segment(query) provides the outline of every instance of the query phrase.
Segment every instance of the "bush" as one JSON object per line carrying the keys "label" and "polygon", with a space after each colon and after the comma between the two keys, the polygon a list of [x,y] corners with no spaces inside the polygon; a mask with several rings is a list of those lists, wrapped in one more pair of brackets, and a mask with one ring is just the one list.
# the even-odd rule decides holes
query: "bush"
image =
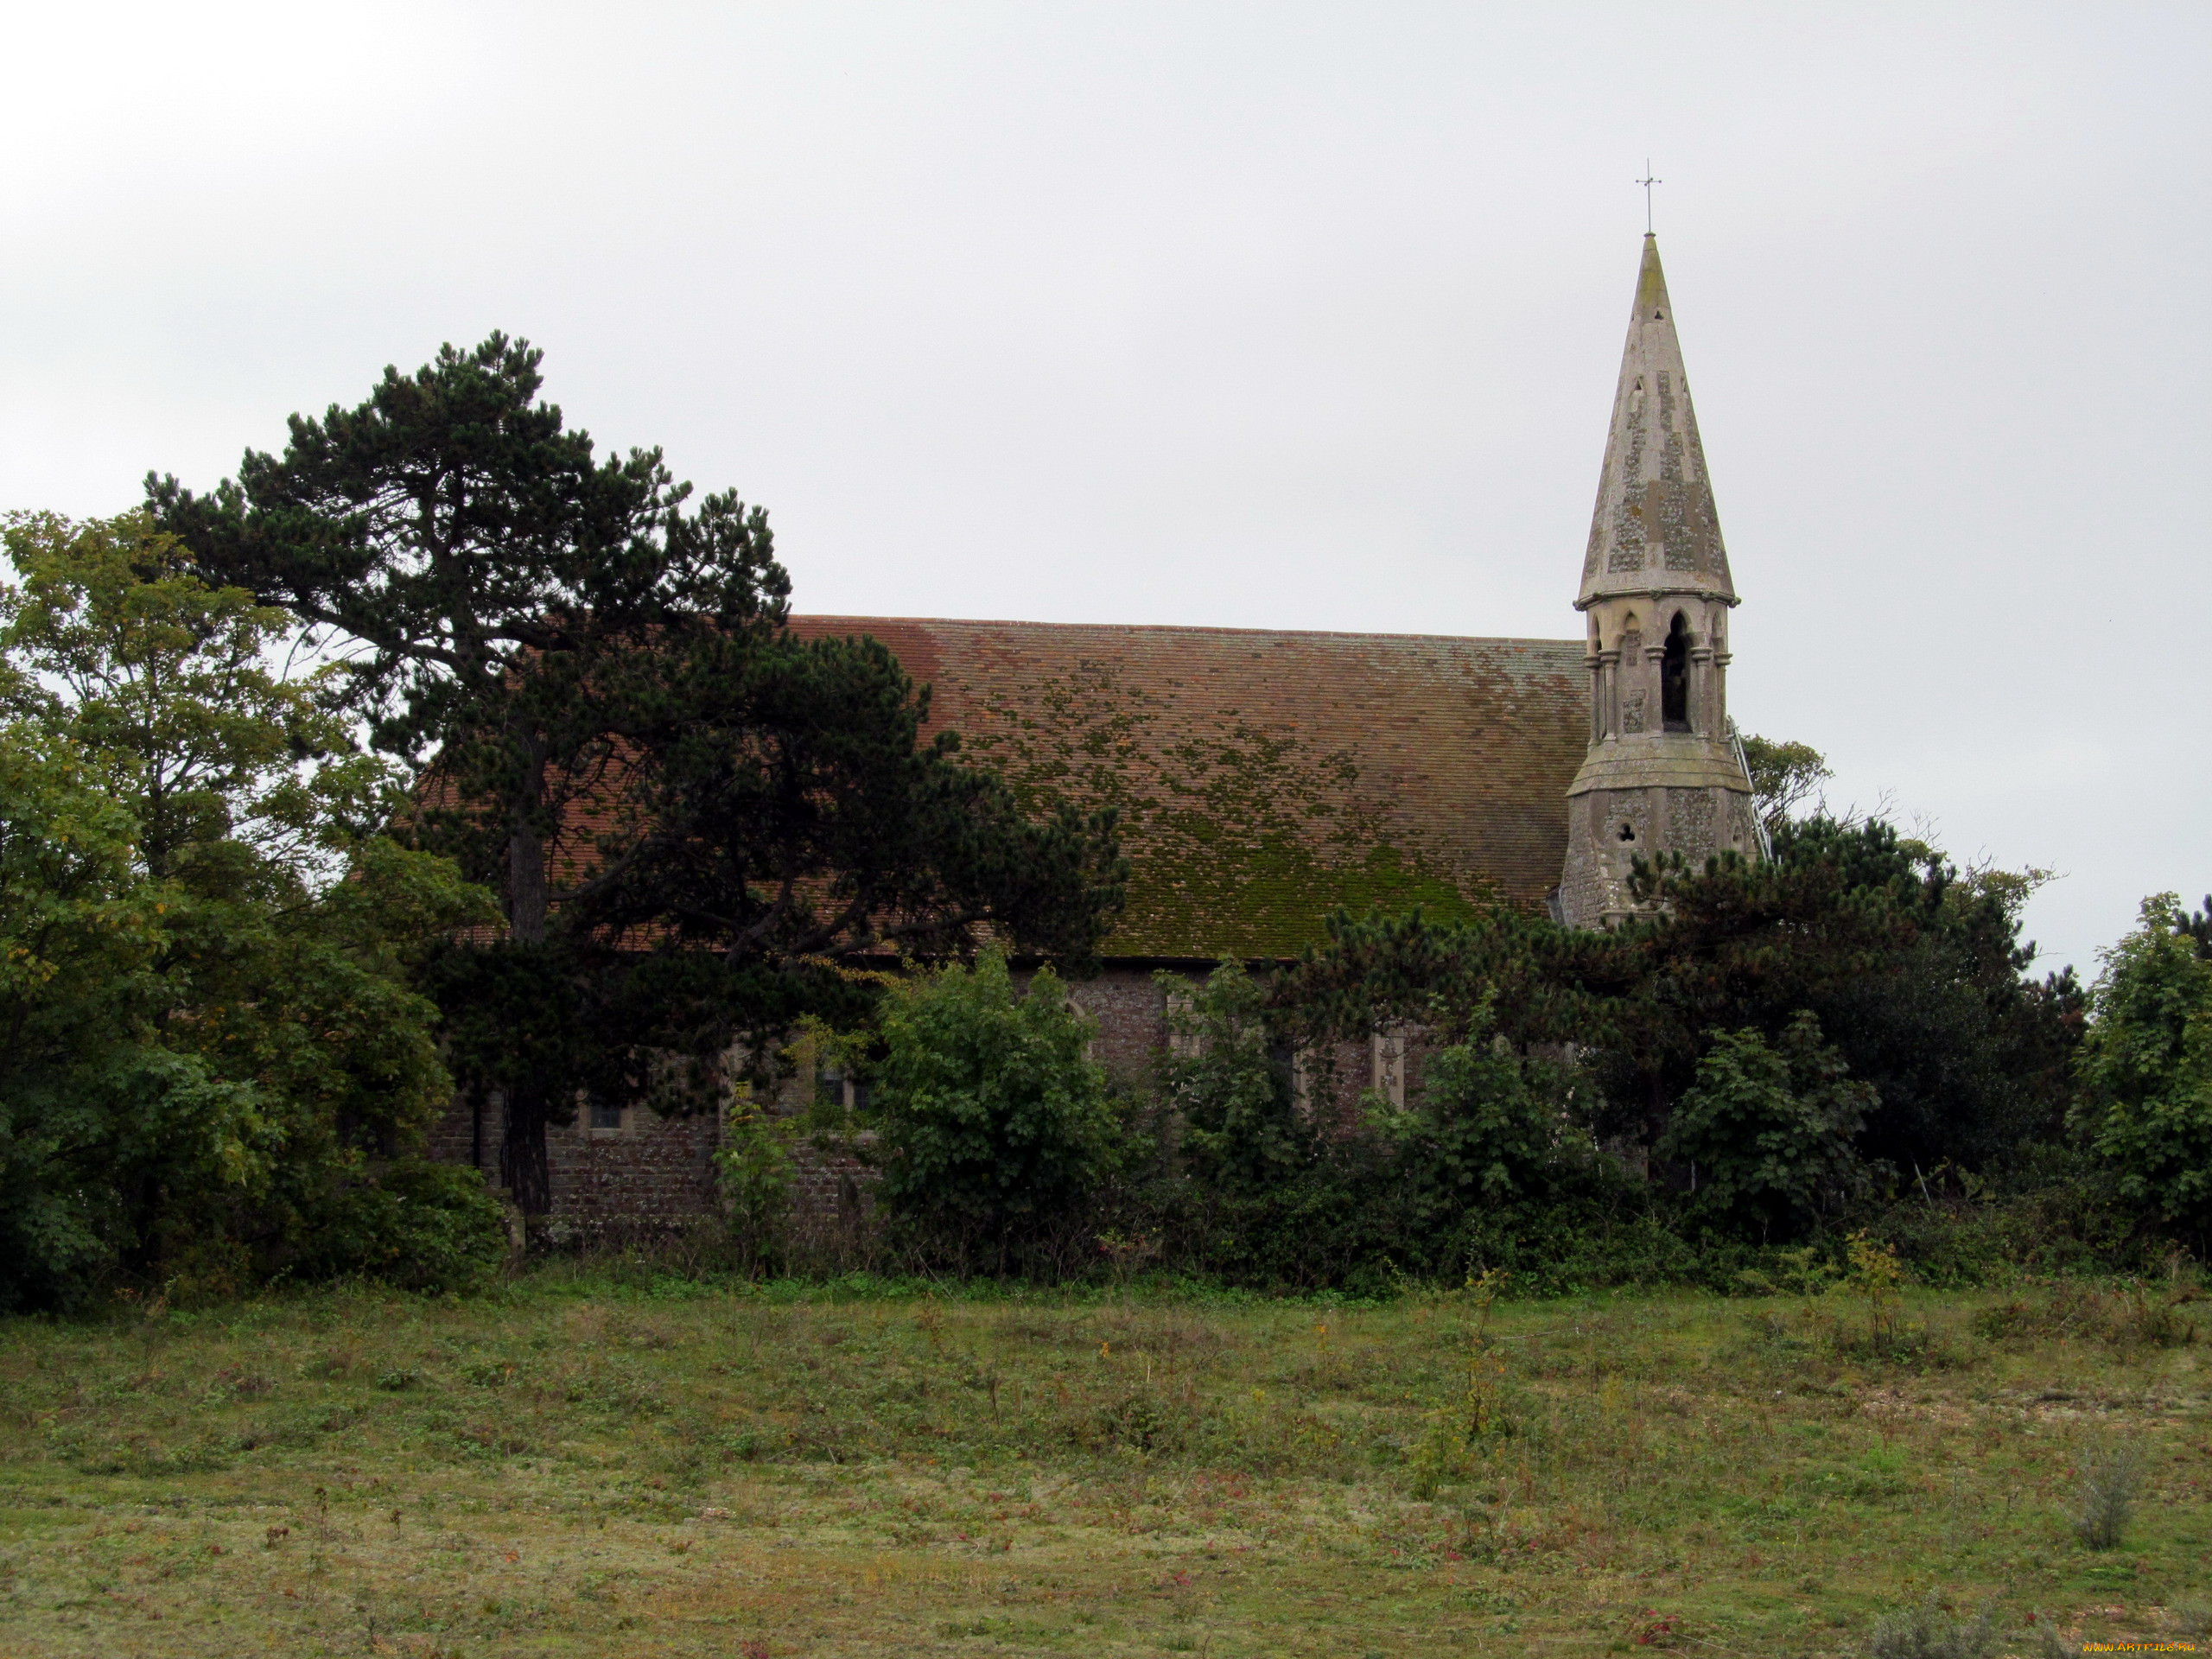
{"label": "bush", "polygon": [[1875,1098],[1870,1087],[1851,1080],[1840,1056],[1823,1044],[1818,1020],[1802,1010],[1773,1045],[1755,1028],[1715,1033],[1698,1065],[1695,1084],[1683,1095],[1658,1148],[1661,1157],[1694,1167],[1695,1209],[1724,1226],[1767,1237],[1801,1236],[1827,1210],[1866,1185],[1866,1173],[1851,1145]]}
{"label": "bush", "polygon": [[1192,1174],[1209,1193],[1250,1194],[1270,1190],[1312,1166],[1318,1138],[1295,1109],[1289,1052],[1274,1042],[1268,1022],[1267,992],[1237,962],[1223,962],[1196,992],[1179,975],[1156,976],[1169,997],[1169,1023],[1173,1045],[1160,1073],[1161,1099],[1179,1126],[1179,1151]]}
{"label": "bush", "polygon": [[2111,1290],[2069,1283],[2056,1287],[2038,1303],[2016,1299],[1981,1311],[1974,1319],[1976,1333],[1994,1340],[2086,1338],[2126,1351],[2145,1346],[2171,1347],[2193,1344],[2198,1333],[2197,1322],[2180,1309],[2199,1297],[2194,1288],[2157,1297],[2140,1283]]}
{"label": "bush", "polygon": [[292,1263],[295,1275],[302,1278],[366,1277],[404,1289],[435,1293],[473,1289],[499,1268],[511,1248],[507,1214],[475,1169],[408,1159],[362,1175],[334,1192],[322,1212],[307,1217],[308,1243]]}
{"label": "bush", "polygon": [[791,1126],[772,1116],[747,1098],[734,1103],[725,1121],[721,1144],[714,1154],[731,1240],[743,1269],[754,1274],[777,1269],[783,1262],[788,1242],[795,1185],[792,1154],[796,1138]]}
{"label": "bush", "polygon": [[2185,916],[2174,893],[2145,899],[2139,926],[2104,954],[2105,971],[2092,993],[2093,1020],[2076,1064],[2084,1094],[2075,1117],[2097,1155],[2116,1173],[2120,1194],[2172,1225],[2199,1231],[2212,1228],[2212,962],[2205,952],[2202,918]]}
{"label": "bush", "polygon": [[972,969],[955,963],[895,984],[888,991],[882,1020],[883,1056],[876,1065],[873,1113],[882,1175],[880,1194],[894,1222],[925,1255],[962,1268],[1007,1271],[1021,1260],[1037,1266],[1039,1246],[1065,1242],[1079,1209],[1114,1163],[1117,1140],[1103,1071],[1087,1056],[1093,1027],[1049,969],[1038,971],[1025,995],[1017,991],[1002,953],[985,952]]}
{"label": "bush", "polygon": [[2116,1548],[2123,1541],[2141,1484],[2141,1459],[2134,1447],[2121,1446],[2098,1452],[2084,1460],[2075,1507],[2070,1520],[2077,1539],[2088,1548],[2101,1551]]}
{"label": "bush", "polygon": [[1870,1634],[1866,1649],[1867,1659],[1992,1659],[2002,1644],[1993,1618],[1986,1609],[1971,1622],[1948,1614],[1934,1594],[1917,1607],[1897,1610],[1878,1620]]}
{"label": "bush", "polygon": [[1596,1146],[1567,1114],[1573,1087],[1564,1068],[1521,1058],[1501,1039],[1484,1035],[1484,1020],[1467,1041],[1439,1051],[1428,1063],[1417,1133],[1408,1141],[1408,1151],[1422,1166],[1416,1173],[1446,1200],[1464,1207],[1546,1198],[1585,1184],[1597,1157]]}

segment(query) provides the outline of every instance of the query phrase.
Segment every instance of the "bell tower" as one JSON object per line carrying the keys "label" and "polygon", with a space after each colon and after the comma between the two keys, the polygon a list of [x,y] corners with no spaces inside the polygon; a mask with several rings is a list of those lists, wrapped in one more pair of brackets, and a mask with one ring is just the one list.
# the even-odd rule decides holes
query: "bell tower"
{"label": "bell tower", "polygon": [[1725,849],[1757,858],[1759,845],[1748,776],[1727,720],[1725,691],[1730,613],[1737,603],[1655,238],[1646,235],[1576,609],[1583,612],[1592,688],[1590,748],[1568,791],[1569,836],[1558,912],[1569,926],[1605,927],[1636,912],[1626,885],[1633,858],[1675,852],[1695,865]]}

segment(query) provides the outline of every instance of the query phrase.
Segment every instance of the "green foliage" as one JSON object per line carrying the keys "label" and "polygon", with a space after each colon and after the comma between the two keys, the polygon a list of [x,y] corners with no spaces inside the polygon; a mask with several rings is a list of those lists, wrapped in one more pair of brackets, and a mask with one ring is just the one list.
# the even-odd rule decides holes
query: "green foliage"
{"label": "green foliage", "polygon": [[881,1195],[893,1217],[927,1255],[1002,1271],[1031,1248],[1046,1243],[1111,1167],[1117,1148],[1103,1071],[1087,1054],[1094,1028],[1050,969],[1039,969],[1025,991],[1017,991],[1003,953],[987,950],[972,969],[955,963],[914,976],[889,991],[881,1019],[883,1052],[875,1067],[874,1109],[882,1175]]}
{"label": "green foliage", "polygon": [[[79,1165],[74,1149],[99,1142],[111,1114],[105,1103],[148,1058],[133,1036],[158,1002],[161,899],[139,879],[131,861],[133,823],[119,805],[88,785],[76,757],[38,730],[21,722],[0,728],[0,1305],[60,1300],[107,1256],[102,1187],[85,1185],[97,1167]],[[230,1149],[217,1117],[206,1122],[221,1150]]]}
{"label": "green foliage", "polygon": [[344,1181],[331,1196],[289,1268],[292,1278],[370,1277],[404,1289],[432,1293],[461,1292],[480,1287],[505,1259],[510,1247],[506,1212],[471,1169],[405,1158]]}
{"label": "green foliage", "polygon": [[793,1125],[759,1109],[747,1096],[734,1103],[725,1116],[721,1140],[714,1154],[721,1199],[741,1264],[747,1272],[773,1271],[783,1262],[795,1185]]}
{"label": "green foliage", "polygon": [[[838,963],[888,947],[937,954],[970,949],[986,926],[1016,946],[1086,962],[1117,902],[1122,873],[1109,817],[1027,809],[995,778],[958,764],[950,736],[920,744],[927,696],[874,641],[794,639],[784,628],[788,588],[764,512],[725,492],[690,502],[652,450],[604,459],[541,397],[540,353],[497,334],[467,353],[448,346],[412,377],[391,370],[359,407],[293,420],[283,454],[246,454],[236,479],[200,497],[168,478],[148,482],[162,524],[191,542],[201,569],[343,643],[353,706],[369,715],[378,746],[417,764],[416,831],[500,893],[505,936],[457,938],[433,974],[455,1071],[469,1088],[504,1097],[501,1179],[529,1213],[550,1205],[545,1133],[588,1094],[682,1111],[712,1109],[727,1091],[722,1057],[739,1046],[764,1063],[800,1018],[854,1019],[872,994]],[[667,1088],[671,1055],[697,1086]]]}
{"label": "green foliage", "polygon": [[291,617],[237,588],[212,588],[193,573],[191,555],[143,511],[79,524],[50,513],[15,513],[6,520],[5,545],[22,586],[0,589],[0,642],[19,671],[10,701],[17,715],[71,744],[101,789],[132,815],[137,857],[156,879],[179,874],[181,860],[231,861],[235,872],[200,871],[198,885],[221,884],[274,863],[324,877],[397,804],[397,775],[385,763],[358,752],[332,702],[343,673],[334,667],[293,679],[270,668],[295,631]]}
{"label": "green foliage", "polygon": [[225,1293],[281,1271],[373,1271],[360,1249],[335,1249],[333,1230],[365,1237],[356,1192],[415,1141],[450,1092],[432,1034],[435,1010],[408,985],[409,971],[440,933],[484,918],[483,898],[445,861],[364,835],[384,784],[380,769],[347,750],[313,682],[295,683],[265,670],[279,619],[190,575],[176,547],[137,514],[79,526],[50,516],[20,516],[9,523],[9,550],[24,585],[0,590],[0,635],[17,716],[0,738],[0,1170],[10,1248],[0,1265],[0,1302],[65,1303],[115,1268],[203,1293]]}
{"label": "green foliage", "polygon": [[1698,1065],[1696,1082],[1680,1099],[1656,1148],[1662,1159],[1694,1167],[1694,1195],[1698,1211],[1718,1223],[1777,1239],[1802,1235],[1824,1211],[1832,1211],[1866,1185],[1865,1171],[1852,1144],[1875,1096],[1869,1086],[1852,1080],[1841,1056],[1822,1042],[1819,1022],[1809,1011],[1799,1013],[1773,1044],[1755,1028],[1715,1033]]}
{"label": "green foliage", "polygon": [[1224,962],[1199,988],[1178,975],[1155,976],[1168,1001],[1170,1048],[1160,1074],[1163,1104],[1177,1121],[1182,1156],[1193,1179],[1205,1192],[1232,1197],[1265,1192],[1309,1165],[1316,1154],[1315,1137],[1295,1110],[1290,1053],[1276,1044],[1268,1020],[1265,990],[1237,962]]}
{"label": "green foliage", "polygon": [[1428,1058],[1417,1129],[1406,1148],[1406,1161],[1418,1165],[1406,1173],[1434,1188],[1434,1200],[1456,1210],[1554,1198],[1587,1181],[1599,1154],[1574,1114],[1576,1076],[1570,1068],[1554,1062],[1522,1057],[1501,1038],[1481,1033],[1486,1017],[1468,1040],[1441,1049]]}
{"label": "green foliage", "polygon": [[2115,1172],[2122,1195],[2168,1223],[2198,1231],[2212,1226],[2212,965],[2175,895],[2166,893],[2145,900],[2139,926],[2105,954],[2104,971],[2094,991],[2093,1018],[2077,1063],[2083,1090],[2075,1121],[2097,1155]]}
{"label": "green foliage", "polygon": [[1296,1098],[1295,1030],[1265,988],[1234,962],[1217,968],[1202,988],[1164,974],[1173,1048],[1161,1066],[1160,1099],[1168,1166],[1180,1175],[1135,1195],[1177,1254],[1238,1282],[1383,1287],[1405,1275],[1456,1277],[1471,1264],[1509,1267],[1532,1283],[1566,1284],[1643,1274],[1655,1242],[1622,1207],[1629,1196],[1578,1120],[1589,1080],[1576,1067],[1517,1053],[1489,1027],[1487,1008],[1478,1008],[1455,1043],[1427,1056],[1423,1088],[1403,1112],[1368,1096],[1363,1122],[1336,1122],[1331,1106],[1341,1086],[1318,1049],[1305,1070],[1311,1104]]}
{"label": "green foliage", "polygon": [[1803,743],[1745,735],[1741,741],[1756,804],[1771,835],[1800,816],[1800,809],[1818,798],[1821,786],[1834,776],[1821,753]]}
{"label": "green foliage", "polygon": [[1642,868],[1637,881],[1655,913],[1609,932],[1578,931],[1505,911],[1443,925],[1421,915],[1332,918],[1329,947],[1309,954],[1276,987],[1277,1014],[1310,1041],[1355,1039],[1385,1024],[1408,1022],[1458,1042],[1488,1007],[1517,1052],[1570,1044],[1586,1056],[1602,1100],[1586,1121],[1599,1135],[1655,1146],[1718,1032],[1758,1031],[1770,1046],[1782,1041],[1796,1015],[1808,1010],[1854,1078],[1873,1088],[1856,1147],[1869,1166],[1994,1167],[2056,1127],[2066,1095],[2069,1054],[2081,1026],[2081,993],[2068,974],[2035,983],[2023,976],[2033,947],[2019,943],[2016,893],[1994,883],[1964,883],[1941,857],[1878,823],[1844,825],[1818,818],[1783,826],[1771,863],[1720,858],[1695,871],[1677,861]]}

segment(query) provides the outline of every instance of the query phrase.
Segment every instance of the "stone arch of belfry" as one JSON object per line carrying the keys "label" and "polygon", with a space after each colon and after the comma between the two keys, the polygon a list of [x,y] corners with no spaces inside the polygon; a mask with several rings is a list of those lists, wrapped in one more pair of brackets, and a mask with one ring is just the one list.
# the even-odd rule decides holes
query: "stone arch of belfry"
{"label": "stone arch of belfry", "polygon": [[[1726,695],[1730,612],[1738,605],[1655,238],[1646,236],[1577,605],[1585,616],[1591,700],[1590,748],[1568,791],[1569,833],[1557,912],[1570,926],[1608,926],[1637,912],[1627,881],[1635,859],[1679,853],[1694,867],[1723,850],[1756,858],[1759,844],[1749,779],[1728,721]],[[1674,640],[1674,696],[1669,698],[1669,639]]]}

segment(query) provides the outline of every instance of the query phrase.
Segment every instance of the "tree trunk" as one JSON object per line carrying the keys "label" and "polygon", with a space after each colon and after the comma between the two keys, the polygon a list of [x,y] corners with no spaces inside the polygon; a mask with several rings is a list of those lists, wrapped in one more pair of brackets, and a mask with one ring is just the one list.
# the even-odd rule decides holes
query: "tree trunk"
{"label": "tree trunk", "polygon": [[549,905],[546,848],[535,823],[544,800],[546,762],[544,742],[534,736],[524,736],[518,741],[525,759],[520,786],[510,806],[510,831],[505,880],[510,938],[515,943],[531,945],[543,944],[546,935]]}
{"label": "tree trunk", "polygon": [[[545,847],[532,818],[543,797],[544,768],[541,745],[530,744],[525,792],[512,819],[506,870],[507,903],[510,943],[540,947],[545,941],[549,909]],[[506,1093],[500,1160],[500,1179],[525,1217],[550,1214],[550,1191],[544,1084],[537,1078],[526,1083],[511,1079]]]}
{"label": "tree trunk", "polygon": [[1657,1150],[1669,1124],[1670,1115],[1663,1076],[1656,1068],[1645,1071],[1643,1081],[1645,1101],[1645,1136],[1648,1150],[1648,1178],[1679,1192],[1692,1185],[1694,1166],[1662,1160]]}
{"label": "tree trunk", "polygon": [[547,1117],[542,1088],[535,1084],[524,1084],[506,1090],[499,1165],[501,1183],[509,1192],[514,1203],[525,1217],[545,1216],[550,1211],[550,1178],[546,1139]]}
{"label": "tree trunk", "polygon": [[541,837],[527,821],[517,820],[511,830],[507,860],[508,917],[511,938],[517,944],[536,945],[543,944],[547,931],[548,902],[544,848]]}

